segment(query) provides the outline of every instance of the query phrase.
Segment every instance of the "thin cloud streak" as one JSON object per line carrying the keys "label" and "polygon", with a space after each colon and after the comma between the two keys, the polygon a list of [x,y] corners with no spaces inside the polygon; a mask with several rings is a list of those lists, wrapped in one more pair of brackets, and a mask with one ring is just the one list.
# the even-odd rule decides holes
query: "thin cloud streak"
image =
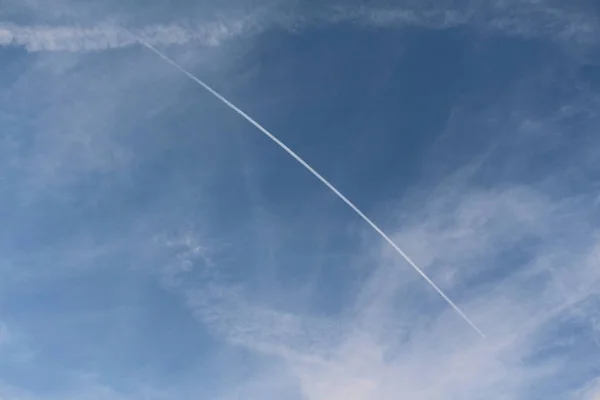
{"label": "thin cloud streak", "polygon": [[236,21],[224,21],[212,22],[191,28],[178,25],[157,25],[135,30],[130,30],[115,26],[82,27],[54,26],[40,26],[26,27],[14,25],[0,25],[0,46],[22,46],[31,52],[44,51],[65,51],[69,52],[92,51],[129,47],[137,43],[137,38],[140,37],[149,43],[157,45],[179,45],[192,42],[205,46],[211,47],[220,45],[223,41],[236,36],[250,29],[252,24],[242,20]]}
{"label": "thin cloud streak", "polygon": [[596,44],[600,37],[600,23],[594,16],[573,10],[560,9],[546,1],[528,2],[509,1],[505,2],[492,2],[485,6],[443,4],[410,6],[348,5],[326,4],[319,8],[307,11],[296,9],[257,7],[255,12],[249,13],[242,17],[236,16],[204,21],[191,26],[186,23],[161,24],[137,28],[102,23],[90,26],[40,25],[25,26],[10,24],[0,24],[0,46],[21,46],[32,52],[41,51],[70,51],[75,52],[96,51],[133,46],[137,43],[136,36],[153,45],[178,45],[193,43],[203,46],[216,46],[236,37],[256,34],[275,27],[294,32],[313,26],[322,26],[349,23],[359,26],[382,28],[424,27],[430,29],[442,29],[464,26],[488,32],[525,37],[541,37],[561,43],[588,45]]}

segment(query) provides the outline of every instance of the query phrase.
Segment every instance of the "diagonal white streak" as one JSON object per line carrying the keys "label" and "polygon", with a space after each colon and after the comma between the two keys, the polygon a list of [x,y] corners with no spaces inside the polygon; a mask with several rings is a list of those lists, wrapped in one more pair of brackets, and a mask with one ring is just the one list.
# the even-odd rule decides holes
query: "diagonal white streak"
{"label": "diagonal white streak", "polygon": [[459,315],[482,337],[486,337],[484,334],[475,324],[411,259],[404,251],[397,246],[393,240],[332,184],[313,168],[297,154],[261,125],[248,115],[213,89],[201,80],[192,74],[151,45],[140,39],[138,39],[141,43],[156,54],[209,92],[253,125],[297,161],[317,178],[345,203],[357,214],[387,242],[393,247],[396,251]]}

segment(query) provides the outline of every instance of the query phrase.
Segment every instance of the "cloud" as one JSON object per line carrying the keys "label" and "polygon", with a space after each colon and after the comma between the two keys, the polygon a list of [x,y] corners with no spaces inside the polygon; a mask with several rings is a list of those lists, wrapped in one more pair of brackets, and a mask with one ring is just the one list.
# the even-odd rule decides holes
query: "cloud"
{"label": "cloud", "polygon": [[115,26],[74,27],[68,26],[38,26],[28,27],[13,25],[0,25],[0,46],[21,46],[32,52],[41,51],[65,51],[69,52],[92,51],[128,47],[137,44],[138,37],[153,45],[168,45],[183,44],[191,42],[206,46],[216,46],[225,40],[235,37],[250,29],[250,24],[246,21],[240,20],[238,21],[216,21],[194,27],[187,27],[179,25],[159,25],[149,26],[143,29],[127,29]]}
{"label": "cloud", "polygon": [[8,328],[5,323],[0,322],[0,348],[7,343],[10,339]]}
{"label": "cloud", "polygon": [[[351,23],[367,27],[384,28],[423,27],[431,29],[442,29],[464,26],[489,32],[535,38],[549,38],[560,43],[588,45],[597,43],[600,32],[600,25],[596,17],[582,9],[572,8],[560,8],[548,1],[513,1],[491,2],[485,5],[468,2],[429,2],[415,3],[408,1],[392,5],[377,2],[367,5],[327,2],[309,10],[302,9],[293,3],[279,2],[269,5],[259,3],[249,10],[235,8],[217,13],[219,18],[209,19],[199,16],[201,22],[187,23],[187,18],[171,24],[153,24],[141,28],[125,23],[90,23],[87,14],[84,25],[67,25],[54,23],[26,25],[6,24],[0,25],[0,46],[23,46],[29,51],[95,51],[136,45],[136,36],[152,45],[165,46],[191,43],[203,46],[217,46],[226,41],[242,36],[255,35],[271,28],[283,29],[294,32],[314,26]],[[113,20],[124,19],[114,16]]]}
{"label": "cloud", "polygon": [[[21,206],[29,204],[43,193],[55,192],[79,185],[84,181],[98,180],[119,174],[122,183],[128,180],[128,175],[123,172],[137,161],[131,145],[135,138],[135,128],[144,124],[148,117],[167,108],[174,100],[170,89],[153,84],[155,97],[141,99],[136,93],[163,76],[162,66],[154,64],[139,68],[144,56],[111,57],[94,61],[91,54],[64,53],[39,53],[22,66],[18,57],[11,59],[6,65],[7,70],[16,71],[14,79],[0,82],[3,92],[0,101],[4,112],[0,117],[0,123],[11,128],[4,130],[0,140],[1,165],[3,170],[0,189]],[[103,185],[96,185],[97,190]]]}
{"label": "cloud", "polygon": [[[357,400],[397,398],[399,393],[413,399],[472,398],[473,393],[492,399],[524,398],[535,382],[547,382],[574,368],[559,356],[537,361],[530,361],[546,351],[566,351],[574,344],[545,343],[547,333],[573,319],[585,321],[589,311],[584,308],[580,316],[574,310],[598,293],[594,283],[600,280],[594,257],[600,247],[600,242],[586,236],[590,226],[568,246],[556,247],[562,237],[555,227],[561,213],[556,204],[542,193],[516,188],[470,192],[463,186],[456,199],[441,199],[454,205],[435,212],[430,211],[438,204],[428,204],[422,211],[414,210],[414,221],[395,235],[444,283],[444,287],[463,292],[463,304],[489,334],[489,339],[479,340],[448,310],[435,302],[435,295],[423,289],[424,285],[390,257],[387,249],[383,248],[379,266],[358,295],[353,313],[336,321],[319,321],[308,315],[296,315],[252,305],[240,294],[218,285],[187,291],[188,304],[202,321],[214,329],[218,336],[261,353],[276,355],[285,361],[293,378],[299,380],[300,390],[308,400],[343,398]],[[528,236],[535,237],[544,244],[524,261],[504,259],[502,253],[519,250],[519,243]],[[491,283],[477,285],[475,292],[465,296],[466,282],[476,279],[486,280],[479,275],[505,273],[506,277],[493,279]],[[569,212],[569,218],[580,220],[581,214]],[[510,232],[519,232],[518,236],[508,237]],[[562,263],[571,260],[567,270]],[[435,267],[442,261],[445,267]],[[428,249],[436,250],[431,256]]]}
{"label": "cloud", "polygon": [[[594,130],[599,115],[587,108],[594,97],[581,87],[540,109],[538,98],[554,87],[555,75],[549,74],[518,83],[488,108],[478,112],[470,109],[448,122],[447,130],[453,141],[465,130],[473,134],[489,132],[497,138],[488,152],[431,187],[424,184],[402,198],[386,220],[395,240],[445,289],[489,336],[480,341],[387,246],[374,239],[365,241],[356,256],[368,276],[344,311],[323,317],[310,310],[288,310],[284,305],[266,301],[241,284],[234,285],[215,275],[200,282],[184,272],[180,277],[185,284],[172,288],[183,296],[194,315],[208,327],[216,337],[282,363],[275,385],[298,389],[297,397],[312,400],[343,398],[354,400],[407,398],[416,399],[518,399],[569,396],[575,391],[577,399],[595,398],[598,354],[593,328],[600,299],[598,261],[600,241],[595,223],[596,195],[588,186],[578,189],[573,183],[572,176],[589,176],[592,160],[587,156],[600,146]],[[273,386],[258,386],[257,398],[278,398]],[[546,154],[561,148],[561,161],[548,165]],[[252,377],[223,395],[229,399],[253,381]],[[577,121],[581,142],[570,141],[573,121]],[[188,254],[200,244],[187,241],[180,254]],[[269,366],[253,377],[261,383]],[[538,87],[534,98],[527,97],[531,86]],[[523,172],[543,167],[543,175]],[[540,146],[540,132],[546,133]],[[430,158],[438,157],[434,147]]]}
{"label": "cloud", "polygon": [[600,379],[596,379],[589,384],[584,388],[575,392],[571,398],[575,400],[575,399],[580,400],[596,400],[600,399]]}
{"label": "cloud", "polygon": [[[26,338],[19,331],[6,323],[0,321],[0,357],[3,363],[9,364],[18,368],[18,367],[27,363],[34,359],[34,354],[32,350],[28,345]],[[4,366],[0,363],[0,369]],[[0,378],[0,384],[2,381]]]}
{"label": "cloud", "polygon": [[550,37],[555,39],[579,42],[595,42],[598,29],[596,18],[576,8],[560,8],[548,1],[491,1],[484,5],[470,2],[424,2],[418,5],[410,3],[403,7],[402,5],[375,7],[368,6],[351,8],[342,7],[336,8],[339,20],[356,20],[382,27],[394,27],[412,25],[441,29],[456,26],[470,25],[477,28],[517,35],[533,37]]}
{"label": "cloud", "polygon": [[[130,255],[133,263],[158,265],[163,285],[183,298],[191,313],[218,339],[263,360],[253,375],[219,388],[222,399],[251,398],[272,399],[301,397],[310,400],[341,398],[352,400],[410,398],[414,399],[471,398],[478,396],[493,399],[532,398],[531,393],[563,393],[564,388],[551,386],[569,380],[569,386],[582,386],[577,398],[594,399],[598,391],[593,371],[596,355],[591,349],[597,329],[589,329],[597,315],[599,244],[593,209],[597,200],[566,183],[569,177],[581,175],[581,170],[553,166],[544,180],[524,181],[536,159],[551,143],[562,148],[572,166],[574,158],[595,168],[597,142],[587,142],[584,151],[572,154],[566,122],[585,114],[591,133],[596,126],[595,98],[583,96],[542,116],[528,113],[530,105],[514,101],[527,97],[524,90],[505,100],[511,107],[480,118],[507,122],[503,125],[468,125],[475,117],[470,109],[455,120],[457,130],[492,132],[514,147],[511,152],[489,153],[480,164],[473,163],[435,187],[417,191],[413,197],[400,201],[385,221],[397,241],[484,328],[489,338],[481,342],[386,246],[373,239],[352,250],[366,277],[343,312],[323,316],[311,309],[290,309],[287,304],[269,302],[241,282],[233,282],[214,264],[220,250],[211,236],[208,218],[200,222],[208,226],[184,229],[182,235],[163,235],[166,210],[180,207],[177,201],[135,211],[146,243],[131,243],[129,220],[105,229],[119,236],[106,244],[101,235],[79,235],[95,228],[80,216],[99,215],[92,206],[90,214],[75,214],[83,227],[48,250],[15,261],[27,266],[26,273],[47,276],[60,277],[85,267],[100,268],[112,263],[110,255]],[[32,140],[9,139],[2,152],[14,159],[20,187],[24,181],[36,192],[89,182],[88,177],[108,175],[118,180],[155,154],[134,152],[127,133],[137,130],[122,122],[146,118],[154,110],[170,106],[167,101],[147,107],[139,91],[172,75],[159,63],[150,67],[140,57],[110,59],[111,70],[87,69],[99,60],[92,55],[36,54],[35,65],[16,80],[4,105],[33,104],[38,112]],[[0,43],[36,51],[92,51],[133,45],[132,32],[155,45],[196,44],[211,46],[276,25],[291,30],[310,24],[354,23],[372,27],[424,26],[436,29],[466,25],[498,32],[590,44],[597,40],[592,16],[552,9],[544,2],[503,2],[507,6],[454,8],[443,12],[423,1],[424,7],[326,7],[321,11],[237,20],[233,18],[193,25],[180,23],[125,29],[126,24],[93,24],[77,27],[48,23],[41,25],[3,25],[0,29]],[[146,388],[121,392],[97,376],[86,376],[61,396],[42,396],[0,384],[0,397],[14,399],[65,398],[118,399],[173,398],[174,389],[165,393]],[[483,186],[476,176],[500,158],[519,171],[518,180],[513,174]],[[267,246],[277,247],[284,235],[269,235]],[[159,94],[165,99],[178,94],[177,88]],[[197,386],[180,398],[197,398]],[[118,196],[115,203],[99,198],[121,212]],[[50,226],[51,236],[67,222],[60,220],[60,226]],[[110,208],[107,213],[118,219],[124,216]],[[136,144],[152,140],[146,133]],[[142,102],[141,111],[128,106]],[[281,232],[291,229],[282,222]]]}

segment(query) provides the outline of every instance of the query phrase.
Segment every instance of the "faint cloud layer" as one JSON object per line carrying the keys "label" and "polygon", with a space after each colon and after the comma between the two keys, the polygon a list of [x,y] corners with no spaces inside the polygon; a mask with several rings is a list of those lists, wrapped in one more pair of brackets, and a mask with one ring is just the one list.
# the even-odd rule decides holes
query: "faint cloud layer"
{"label": "faint cloud layer", "polygon": [[9,341],[9,333],[8,328],[4,323],[0,322],[0,348],[4,345]]}
{"label": "faint cloud layer", "polygon": [[[342,313],[330,315],[267,301],[244,283],[228,277],[226,252],[210,234],[212,209],[181,206],[177,183],[188,196],[199,181],[162,174],[175,142],[188,146],[176,129],[198,135],[196,126],[176,127],[181,103],[166,99],[182,97],[180,87],[173,88],[172,72],[159,63],[147,65],[134,55],[111,51],[109,61],[92,54],[36,53],[34,62],[7,83],[2,107],[10,112],[11,135],[3,136],[0,165],[14,180],[5,191],[11,224],[2,231],[3,246],[23,252],[0,271],[12,280],[3,281],[0,292],[35,292],[49,282],[59,282],[55,296],[76,286],[92,271],[92,289],[106,280],[119,287],[99,294],[102,299],[132,299],[162,306],[162,301],[179,304],[159,290],[160,302],[132,286],[155,273],[162,287],[220,342],[230,347],[216,355],[230,381],[218,381],[213,365],[200,372],[190,368],[166,383],[134,376],[119,386],[104,364],[86,358],[82,371],[72,371],[69,362],[53,364],[67,353],[44,358],[19,343],[19,329],[0,323],[0,358],[15,363],[28,360],[45,371],[60,371],[69,376],[69,387],[47,395],[0,378],[0,398],[12,400],[65,399],[147,399],[196,398],[212,383],[219,400],[248,399],[363,400],[382,399],[491,399],[568,398],[590,400],[599,399],[600,319],[600,241],[597,225],[597,192],[573,189],[574,177],[583,177],[597,166],[597,98],[582,89],[556,107],[536,115],[537,102],[521,103],[533,88],[517,83],[512,95],[484,111],[469,109],[448,123],[451,142],[457,141],[457,132],[493,132],[492,142],[508,145],[508,151],[491,152],[448,177],[436,186],[423,188],[392,206],[384,220],[394,238],[489,335],[481,341],[387,246],[372,238],[350,251],[365,276]],[[196,44],[214,47],[231,39],[275,27],[293,31],[320,24],[354,24],[384,28],[419,26],[435,29],[466,25],[491,32],[545,38],[573,44],[597,44],[600,28],[595,17],[576,10],[560,10],[543,1],[507,1],[484,4],[421,1],[397,6],[327,6],[316,10],[283,12],[274,8],[242,18],[221,18],[202,23],[168,23],[128,29],[117,23],[75,27],[57,24],[0,24],[0,45],[23,47],[30,51],[93,51],[134,45],[136,35],[155,45]],[[153,349],[167,344],[153,337],[152,323],[126,315],[122,327],[136,326],[144,335],[128,342],[138,372],[152,356],[138,342],[148,340]],[[135,123],[166,110],[175,114],[161,140],[151,137],[149,127]],[[544,150],[554,145],[566,158],[544,165],[542,177],[524,179],[535,160],[548,158]],[[250,372],[240,378],[231,372],[239,361],[230,354],[242,348]],[[131,264],[137,275],[128,285],[101,271],[120,271]],[[48,204],[49,193],[73,195],[76,199],[62,208]],[[283,214],[269,220],[281,232],[295,230]],[[78,309],[77,297],[65,300],[83,315],[96,299],[89,295]],[[268,236],[274,248],[304,231]],[[574,144],[571,124],[582,119],[577,133],[590,139]],[[134,169],[138,194],[122,183]],[[178,307],[166,306],[148,318],[160,320]],[[112,355],[109,361],[120,364],[120,347],[101,350]],[[481,179],[487,167],[499,175],[499,179]],[[35,240],[41,231],[50,245],[40,248]],[[170,372],[185,364],[179,360],[165,367]],[[171,212],[184,208],[184,218],[171,218]],[[327,277],[333,281],[349,279],[341,273]],[[191,162],[172,174],[197,167]],[[161,181],[152,192],[143,185]],[[149,84],[158,99],[145,95]],[[35,296],[32,308],[46,305]],[[37,208],[22,200],[33,196]],[[181,334],[179,324],[167,328]],[[185,342],[191,353],[196,341]],[[25,129],[13,121],[28,121]],[[71,222],[76,228],[60,231]]]}
{"label": "faint cloud layer", "polygon": [[243,21],[220,21],[192,28],[173,25],[160,25],[139,29],[129,30],[122,28],[109,26],[88,28],[40,26],[28,27],[13,26],[9,25],[0,26],[0,45],[11,46],[23,46],[29,51],[93,51],[131,46],[137,43],[137,37],[156,45],[170,45],[194,42],[201,45],[210,46],[219,45],[222,41],[236,36],[248,30],[248,24]]}
{"label": "faint cloud layer", "polygon": [[253,11],[243,14],[227,11],[217,19],[198,18],[203,22],[189,23],[185,22],[162,25],[153,25],[143,28],[127,27],[122,24],[101,24],[89,26],[43,25],[20,25],[8,24],[0,25],[0,45],[22,46],[31,51],[93,51],[131,46],[136,43],[137,36],[153,45],[176,45],[195,43],[204,46],[216,46],[225,41],[242,35],[259,33],[271,28],[281,28],[291,31],[297,31],[310,26],[348,23],[381,28],[398,28],[414,26],[438,29],[462,26],[467,26],[487,31],[528,37],[551,38],[556,41],[583,44],[595,44],[600,36],[600,19],[582,10],[560,8],[548,1],[512,1],[494,2],[484,5],[468,2],[414,3],[407,1],[393,6],[377,4],[361,5],[327,3],[306,9],[292,3],[279,2],[276,6],[262,6],[258,3]]}
{"label": "faint cloud layer", "polygon": [[[344,398],[355,400],[394,399],[400,394],[410,399],[468,399],[478,397],[493,399],[527,398],[530,393],[542,393],[547,383],[564,375],[565,371],[576,374],[594,364],[594,355],[579,360],[579,366],[570,365],[568,354],[578,346],[575,342],[563,343],[550,333],[559,327],[580,324],[589,325],[590,311],[585,303],[600,293],[596,285],[600,279],[595,257],[600,245],[594,238],[592,224],[566,244],[557,224],[568,230],[568,220],[580,222],[584,214],[569,208],[561,211],[558,202],[530,189],[511,188],[500,191],[471,192],[465,185],[450,199],[440,192],[439,200],[453,204],[440,210],[435,199],[422,210],[413,210],[414,220],[395,236],[449,291],[463,291],[461,299],[467,310],[490,336],[485,340],[478,339],[448,310],[405,267],[392,259],[384,247],[380,264],[358,294],[354,314],[335,321],[318,322],[308,315],[297,315],[248,305],[249,301],[220,285],[185,292],[190,306],[201,320],[233,343],[283,358],[306,399],[317,400]],[[541,243],[535,252],[519,260],[504,258],[503,254],[525,249],[520,243],[529,236]],[[265,389],[263,398],[278,398]],[[475,279],[482,281],[473,292]],[[430,249],[441,256],[430,257]],[[521,214],[521,210],[534,211],[528,215]],[[216,291],[225,297],[208,295]],[[518,232],[519,236],[510,237],[510,232]],[[494,274],[506,275],[499,279]]]}
{"label": "faint cloud layer", "polygon": [[[263,355],[278,357],[288,368],[269,384],[252,388],[254,397],[270,399],[280,398],[284,388],[297,387],[299,398],[318,400],[341,398],[357,400],[408,398],[415,399],[492,399],[567,398],[596,400],[600,349],[597,345],[597,323],[600,294],[600,238],[596,223],[596,192],[573,190],[572,176],[586,177],[589,172],[588,153],[600,145],[594,133],[598,114],[589,110],[590,94],[585,88],[542,108],[536,98],[522,101],[531,84],[552,87],[553,81],[543,77],[511,88],[508,95],[483,112],[470,111],[462,118],[454,118],[447,128],[455,133],[467,129],[472,135],[488,130],[498,135],[493,144],[509,144],[496,148],[432,188],[421,188],[398,203],[396,223],[390,222],[395,240],[442,286],[489,335],[480,341],[385,244],[367,242],[359,253],[374,255],[363,262],[370,274],[343,315],[323,319],[310,312],[291,312],[273,304],[260,303],[242,286],[231,286],[216,276],[201,283],[183,271],[179,277],[183,285],[172,288],[184,297],[192,312],[220,338]],[[557,148],[563,149],[561,164],[547,164],[545,152]],[[579,135],[590,140],[574,143],[568,133],[574,120],[579,121]],[[200,243],[188,243],[177,260],[195,264],[188,256]],[[240,382],[240,387],[225,391],[224,399],[240,398],[247,385]],[[533,169],[542,163],[544,173],[540,176],[526,174],[523,169],[514,170],[514,164]],[[543,149],[537,131],[521,127],[525,119],[545,133]],[[496,179],[483,179],[491,170],[498,174]],[[264,383],[264,374],[258,371],[255,380]],[[512,129],[513,122],[520,122],[521,129]],[[474,120],[483,124],[473,130]],[[561,114],[554,107],[571,112]],[[191,233],[184,237],[202,237]]]}

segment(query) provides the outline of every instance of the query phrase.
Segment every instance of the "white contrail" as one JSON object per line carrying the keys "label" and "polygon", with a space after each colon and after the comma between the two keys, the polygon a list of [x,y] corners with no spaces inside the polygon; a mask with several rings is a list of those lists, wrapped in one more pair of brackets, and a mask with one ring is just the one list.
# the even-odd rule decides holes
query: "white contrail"
{"label": "white contrail", "polygon": [[310,172],[333,192],[354,211],[386,241],[399,253],[430,286],[434,288],[437,293],[482,337],[486,337],[483,333],[465,313],[434,283],[394,242],[390,237],[386,234],[357,207],[334,186],[320,174],[298,155],[256,121],[201,80],[193,75],[177,63],[168,57],[151,45],[140,39],[137,40],[160,57],[191,79],[197,83],[253,125],[275,143],[284,150]]}

